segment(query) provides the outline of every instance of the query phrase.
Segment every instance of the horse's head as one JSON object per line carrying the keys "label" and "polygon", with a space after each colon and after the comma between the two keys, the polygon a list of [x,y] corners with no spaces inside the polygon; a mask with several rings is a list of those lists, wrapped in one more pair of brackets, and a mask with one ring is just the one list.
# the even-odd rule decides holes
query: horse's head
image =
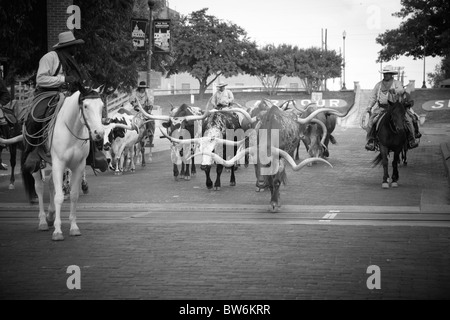
{"label": "horse's head", "polygon": [[85,88],[81,86],[80,87],[79,105],[82,117],[82,120],[88,129],[89,131],[90,138],[97,142],[102,140],[105,132],[102,122],[102,116],[105,105],[101,97],[99,90],[95,90],[91,88]]}
{"label": "horse's head", "polygon": [[406,109],[404,103],[405,102],[398,101],[394,102],[389,102],[389,106],[387,112],[390,116],[390,120],[392,125],[396,132],[398,132],[404,129],[404,125]]}

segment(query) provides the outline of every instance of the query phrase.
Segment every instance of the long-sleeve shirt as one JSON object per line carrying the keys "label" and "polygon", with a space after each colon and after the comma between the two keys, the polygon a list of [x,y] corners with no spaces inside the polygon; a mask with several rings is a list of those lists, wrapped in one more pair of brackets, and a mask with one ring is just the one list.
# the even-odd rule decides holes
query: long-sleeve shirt
{"label": "long-sleeve shirt", "polygon": [[55,75],[56,72],[60,63],[57,53],[54,51],[50,51],[42,57],[40,61],[36,79],[36,86],[44,88],[57,88],[65,83],[65,78],[63,68],[61,65],[57,75]]}
{"label": "long-sleeve shirt", "polygon": [[142,93],[136,90],[131,96],[129,100],[129,102],[133,105],[137,105],[137,101],[138,99],[140,103],[146,112],[151,111],[151,106],[152,108],[154,100],[147,92],[145,89]]}
{"label": "long-sleeve shirt", "polygon": [[218,106],[220,104],[224,105],[228,105],[234,101],[234,96],[232,92],[230,90],[226,89],[222,91],[218,90],[214,95],[212,99],[212,103],[216,106]]}
{"label": "long-sleeve shirt", "polygon": [[0,77],[0,105],[5,105],[9,103],[11,99],[10,93],[9,92],[4,82]]}
{"label": "long-sleeve shirt", "polygon": [[[383,81],[379,81],[375,86],[371,93],[369,100],[368,108],[366,109],[372,108],[378,101],[378,104],[387,104],[389,99],[390,99],[390,95],[388,91],[384,92],[381,90]],[[388,89],[388,90],[393,89],[395,90],[396,94],[401,94],[405,91],[404,90],[402,83],[399,81],[394,79],[391,85]]]}

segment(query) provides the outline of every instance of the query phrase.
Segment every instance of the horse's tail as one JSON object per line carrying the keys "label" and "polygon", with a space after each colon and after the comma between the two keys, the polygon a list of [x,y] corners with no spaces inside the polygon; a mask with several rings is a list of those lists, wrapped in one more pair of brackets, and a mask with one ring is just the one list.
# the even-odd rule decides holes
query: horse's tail
{"label": "horse's tail", "polygon": [[376,167],[378,165],[382,162],[382,158],[381,153],[379,153],[376,158],[372,161],[373,166],[371,167]]}
{"label": "horse's tail", "polygon": [[36,193],[35,188],[35,182],[31,172],[25,169],[25,162],[29,153],[29,152],[24,151],[22,152],[21,161],[21,169],[22,179],[25,190],[27,196],[29,201],[31,202]]}

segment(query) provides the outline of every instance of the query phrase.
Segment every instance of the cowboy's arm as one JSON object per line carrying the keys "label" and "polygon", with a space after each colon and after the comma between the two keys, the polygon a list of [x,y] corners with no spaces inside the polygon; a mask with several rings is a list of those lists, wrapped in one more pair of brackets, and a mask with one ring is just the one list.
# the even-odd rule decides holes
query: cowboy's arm
{"label": "cowboy's arm", "polygon": [[40,61],[36,79],[36,85],[45,88],[49,88],[58,87],[65,83],[65,76],[59,73],[55,77],[54,74],[59,64],[59,61],[56,52],[50,52],[43,56]]}
{"label": "cowboy's arm", "polygon": [[234,97],[233,93],[229,90],[228,91],[228,99],[229,99],[228,103],[233,103],[234,101]]}
{"label": "cowboy's arm", "polygon": [[372,91],[369,97],[369,100],[368,105],[366,109],[366,112],[370,112],[372,108],[375,104],[377,100],[378,93],[380,85],[378,82]]}
{"label": "cowboy's arm", "polygon": [[0,78],[0,105],[5,105],[9,103],[11,99],[10,93],[9,92],[4,82]]}

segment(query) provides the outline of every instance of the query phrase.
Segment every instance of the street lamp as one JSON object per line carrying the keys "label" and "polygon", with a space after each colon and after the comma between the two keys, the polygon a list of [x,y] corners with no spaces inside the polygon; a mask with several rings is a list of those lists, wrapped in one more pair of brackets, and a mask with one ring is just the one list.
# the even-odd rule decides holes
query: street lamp
{"label": "street lamp", "polygon": [[151,79],[150,75],[151,71],[152,47],[152,35],[153,31],[152,24],[153,24],[152,17],[152,12],[154,5],[155,7],[156,1],[154,0],[148,0],[149,12],[149,38],[148,57],[148,61],[147,80],[147,86],[150,87]]}
{"label": "street lamp", "polygon": [[425,74],[426,74],[425,71],[426,52],[425,50],[426,44],[426,40],[425,35],[427,34],[424,34],[424,43],[423,56],[424,54],[423,61],[423,83],[422,88],[424,89],[428,87],[426,87]]}
{"label": "street lamp", "polygon": [[346,32],[344,29],[343,36],[343,83],[342,90],[346,90],[345,79],[345,44]]}

